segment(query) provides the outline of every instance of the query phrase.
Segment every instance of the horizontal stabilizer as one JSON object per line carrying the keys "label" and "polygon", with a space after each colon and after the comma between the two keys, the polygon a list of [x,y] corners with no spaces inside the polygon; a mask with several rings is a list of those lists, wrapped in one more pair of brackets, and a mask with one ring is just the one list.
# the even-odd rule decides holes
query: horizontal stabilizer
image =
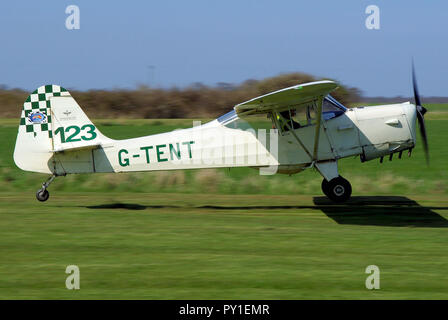
{"label": "horizontal stabilizer", "polygon": [[98,149],[101,145],[100,143],[97,143],[88,145],[73,147],[63,148],[59,148],[52,150],[51,151],[51,152],[56,153],[74,151],[96,149]]}

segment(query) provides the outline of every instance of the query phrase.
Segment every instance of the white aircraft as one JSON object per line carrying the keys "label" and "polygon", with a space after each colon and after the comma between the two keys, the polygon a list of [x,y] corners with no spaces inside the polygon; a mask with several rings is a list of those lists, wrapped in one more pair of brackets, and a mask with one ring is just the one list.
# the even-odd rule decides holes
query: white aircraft
{"label": "white aircraft", "polygon": [[[399,159],[404,150],[409,150],[409,156],[416,143],[416,122],[418,118],[426,157],[428,162],[428,149],[423,116],[427,110],[421,105],[413,69],[414,96],[416,104],[405,103],[347,109],[329,94],[338,86],[332,81],[319,81],[297,85],[267,94],[236,105],[232,111],[206,124],[180,130],[126,140],[115,140],[105,137],[88,118],[66,89],[56,85],[41,86],[27,98],[23,107],[14,154],[14,162],[21,170],[52,174],[35,195],[39,201],[46,201],[49,197],[48,187],[56,177],[69,174],[194,169],[202,168],[245,167],[260,168],[261,174],[283,173],[292,174],[314,167],[323,177],[322,192],[336,203],[350,199],[352,189],[350,183],[338,174],[338,159],[360,155],[361,162],[392,155],[399,152]],[[259,130],[249,124],[251,118],[267,115],[276,130]]]}

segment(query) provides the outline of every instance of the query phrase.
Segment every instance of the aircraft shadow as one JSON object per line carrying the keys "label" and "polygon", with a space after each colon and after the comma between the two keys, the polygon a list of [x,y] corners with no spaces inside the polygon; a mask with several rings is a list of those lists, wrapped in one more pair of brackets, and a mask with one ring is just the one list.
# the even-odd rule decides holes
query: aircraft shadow
{"label": "aircraft shadow", "polygon": [[410,227],[445,228],[448,227],[448,220],[434,211],[434,209],[448,210],[448,207],[426,207],[422,206],[415,201],[406,197],[400,196],[360,196],[358,197],[352,197],[347,203],[341,204],[335,204],[325,197],[314,197],[313,201],[316,206],[330,218],[339,224],[381,226]]}
{"label": "aircraft shadow", "polygon": [[163,205],[143,205],[128,203],[112,203],[110,204],[95,205],[89,206],[85,206],[86,208],[91,209],[118,209],[137,210],[153,209],[168,208],[183,208],[179,206]]}
{"label": "aircraft shadow", "polygon": [[[236,206],[206,205],[194,207],[198,209],[211,209],[227,211],[236,210],[271,210],[294,209],[301,209],[320,210],[333,220],[339,224],[356,225],[386,226],[403,227],[421,227],[444,228],[448,227],[448,220],[432,210],[448,210],[448,207],[426,207],[422,206],[415,201],[406,197],[400,196],[363,196],[353,197],[347,202],[343,204],[336,204],[332,202],[327,198],[322,196],[313,198],[314,205],[269,205],[247,206]],[[111,203],[106,204],[87,206],[85,208],[94,209],[116,209],[139,210],[151,209],[174,208],[182,209],[186,206],[166,205],[144,205],[129,203]]]}

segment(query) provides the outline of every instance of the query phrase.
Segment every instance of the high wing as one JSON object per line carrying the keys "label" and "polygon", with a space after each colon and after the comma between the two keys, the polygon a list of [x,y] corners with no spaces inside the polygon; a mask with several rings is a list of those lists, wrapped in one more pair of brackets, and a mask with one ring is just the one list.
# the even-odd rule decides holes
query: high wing
{"label": "high wing", "polygon": [[[239,115],[244,115],[268,113],[272,111],[282,111],[291,108],[292,106],[297,107],[301,105],[305,106],[310,102],[318,100],[324,97],[337,88],[337,84],[335,82],[328,80],[321,81],[313,82],[298,85],[279,90],[262,96],[257,97],[245,102],[238,104],[234,108]],[[321,105],[317,109],[321,109]],[[320,110],[315,110],[319,113]]]}
{"label": "high wing", "polygon": [[319,138],[321,130],[322,112],[322,103],[325,96],[338,87],[335,82],[328,80],[322,81],[312,82],[298,85],[279,90],[250,100],[235,106],[234,109],[238,115],[243,115],[260,114],[274,112],[279,112],[293,108],[306,108],[310,103],[314,104],[317,117],[316,122],[316,126],[314,138],[314,146],[313,150],[308,150],[303,142],[297,134],[293,131],[286,120],[285,122],[294,137],[310,158],[311,163],[317,162],[319,144]]}

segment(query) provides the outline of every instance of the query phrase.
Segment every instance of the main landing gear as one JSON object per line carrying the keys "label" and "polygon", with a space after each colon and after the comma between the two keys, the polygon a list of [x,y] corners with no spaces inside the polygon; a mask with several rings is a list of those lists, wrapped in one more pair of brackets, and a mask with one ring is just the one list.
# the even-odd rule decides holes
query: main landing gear
{"label": "main landing gear", "polygon": [[351,184],[347,180],[340,176],[337,177],[332,179],[328,181],[324,178],[321,185],[323,193],[331,200],[339,203],[347,201],[350,197],[352,192]]}
{"label": "main landing gear", "polygon": [[47,189],[52,182],[53,182],[56,177],[56,175],[52,175],[47,181],[42,184],[42,188],[37,191],[36,196],[37,200],[43,202],[47,201],[49,197],[49,193]]}

